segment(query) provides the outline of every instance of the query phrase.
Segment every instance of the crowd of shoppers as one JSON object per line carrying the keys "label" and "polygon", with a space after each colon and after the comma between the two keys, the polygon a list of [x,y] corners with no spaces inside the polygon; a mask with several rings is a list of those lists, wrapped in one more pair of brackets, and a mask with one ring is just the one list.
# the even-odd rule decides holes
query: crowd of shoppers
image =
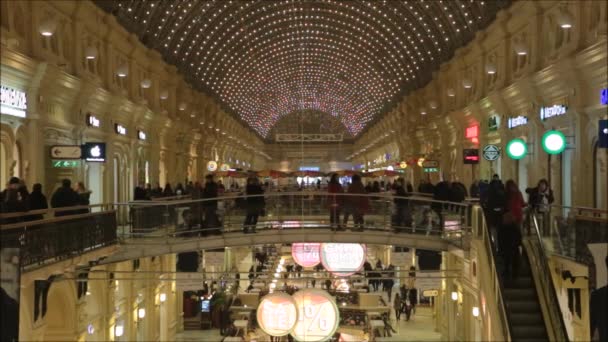
{"label": "crowd of shoppers", "polygon": [[[42,185],[39,183],[34,184],[31,193],[29,192],[26,183],[17,177],[11,177],[5,188],[0,194],[0,213],[17,213],[43,210],[49,208],[49,204],[46,197],[43,193]],[[50,201],[50,208],[61,208],[81,206],[89,206],[91,191],[86,189],[83,182],[78,183],[74,190],[69,179],[63,179],[61,185],[53,194]],[[1,221],[5,224],[14,223],[22,221],[26,221],[39,220],[44,218],[43,213],[37,213],[33,214],[6,218]],[[81,208],[73,210],[69,210],[55,211],[55,216],[62,216],[87,213],[89,212],[89,208]]]}

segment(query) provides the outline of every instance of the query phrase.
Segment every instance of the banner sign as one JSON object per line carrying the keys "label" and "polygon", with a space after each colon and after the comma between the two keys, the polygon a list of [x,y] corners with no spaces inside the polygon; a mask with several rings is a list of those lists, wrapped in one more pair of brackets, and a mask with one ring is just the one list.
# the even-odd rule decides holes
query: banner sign
{"label": "banner sign", "polygon": [[86,161],[93,162],[105,162],[106,156],[106,143],[85,143],[82,147],[82,156]]}
{"label": "banner sign", "polygon": [[284,336],[290,333],[296,324],[298,313],[295,300],[289,295],[285,293],[272,293],[262,298],[257,310],[257,320],[260,327],[264,332],[271,336]]}
{"label": "banner sign", "polygon": [[340,322],[338,309],[334,298],[328,293],[322,290],[310,289],[305,289],[297,292],[293,295],[298,310],[298,318],[291,334],[297,341],[303,341],[312,342],[325,341],[332,337],[336,331]]}
{"label": "banner sign", "polygon": [[349,276],[361,270],[366,258],[366,248],[364,244],[348,243],[322,243],[320,248],[321,250],[321,261],[325,269],[337,276]]}
{"label": "banner sign", "polygon": [[507,125],[509,129],[512,129],[516,127],[526,125],[528,122],[528,118],[520,115],[520,116],[515,117],[511,118],[508,119],[508,123]]}
{"label": "banner sign", "polygon": [[545,120],[552,117],[558,116],[565,115],[567,111],[567,107],[563,105],[554,105],[550,107],[542,107],[540,111],[540,118],[541,120]]}
{"label": "banner sign", "polygon": [[600,103],[603,105],[608,105],[608,88],[604,88],[606,89],[602,89],[600,95]]}
{"label": "banner sign", "polygon": [[50,148],[51,158],[54,159],[81,159],[82,153],[82,149],[80,145],[59,145],[57,146],[53,146]]}
{"label": "banner sign", "polygon": [[7,115],[24,118],[26,117],[27,101],[25,92],[20,91],[9,87],[4,86],[0,86],[0,113]]}
{"label": "banner sign", "polygon": [[479,162],[479,150],[477,149],[464,149],[463,152],[463,160],[464,164],[478,164]]}
{"label": "banner sign", "polygon": [[500,149],[498,146],[494,145],[485,145],[482,151],[482,155],[484,159],[489,161],[493,161],[497,160],[500,156]]}
{"label": "banner sign", "polygon": [[176,272],[175,275],[175,279],[176,290],[183,291],[196,291],[202,289],[205,279],[203,274],[198,272]]}
{"label": "banner sign", "polygon": [[291,249],[292,256],[295,262],[303,267],[313,267],[321,262],[320,257],[320,243],[293,243]]}

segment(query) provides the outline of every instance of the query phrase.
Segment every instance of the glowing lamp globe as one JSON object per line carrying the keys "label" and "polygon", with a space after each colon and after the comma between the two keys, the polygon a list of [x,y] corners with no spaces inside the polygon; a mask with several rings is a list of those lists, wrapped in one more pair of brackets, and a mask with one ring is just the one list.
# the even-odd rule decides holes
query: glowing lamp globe
{"label": "glowing lamp globe", "polygon": [[511,159],[518,160],[524,158],[527,153],[527,146],[525,141],[521,139],[513,139],[507,144],[506,149],[507,154]]}
{"label": "glowing lamp globe", "polygon": [[545,152],[549,154],[559,154],[565,150],[567,144],[566,139],[563,133],[559,131],[551,130],[545,133],[542,138],[542,146]]}

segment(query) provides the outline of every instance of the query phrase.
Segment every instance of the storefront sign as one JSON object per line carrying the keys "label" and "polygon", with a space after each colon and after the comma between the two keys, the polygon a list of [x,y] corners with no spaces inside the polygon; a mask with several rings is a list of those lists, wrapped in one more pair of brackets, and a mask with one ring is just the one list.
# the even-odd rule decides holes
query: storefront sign
{"label": "storefront sign", "polygon": [[527,145],[525,141],[521,139],[513,139],[507,143],[506,150],[507,154],[511,159],[518,160],[524,158],[527,153]]}
{"label": "storefront sign", "polygon": [[528,118],[520,115],[516,117],[508,119],[508,128],[511,129],[515,128],[516,127],[526,125],[528,122]]}
{"label": "storefront sign", "polygon": [[80,166],[80,160],[52,160],[52,167],[55,168],[76,168]]}
{"label": "storefront sign", "polygon": [[325,341],[332,337],[337,329],[339,324],[339,313],[338,308],[333,297],[326,292],[321,290],[311,289],[305,289],[297,292],[293,295],[293,299],[295,300],[298,314],[298,318],[294,328],[291,334],[297,341],[303,341],[310,342]]}
{"label": "storefront sign", "polygon": [[284,336],[290,333],[293,329],[297,321],[298,313],[296,302],[292,296],[284,293],[273,293],[263,297],[257,309],[257,320],[260,327],[265,333],[271,336]]}
{"label": "storefront sign", "polygon": [[564,151],[567,144],[566,139],[563,133],[559,131],[554,130],[550,130],[545,133],[542,138],[542,146],[546,153],[551,154],[558,154]]}
{"label": "storefront sign", "polygon": [[303,267],[313,267],[321,262],[320,257],[320,243],[293,243],[291,248],[292,256],[295,262]]}
{"label": "storefront sign", "polygon": [[565,115],[567,111],[567,107],[563,105],[554,105],[550,107],[542,107],[540,111],[540,118],[541,120],[545,120],[552,117],[558,116]]}
{"label": "storefront sign", "polygon": [[495,115],[493,116],[491,116],[488,120],[488,131],[492,132],[497,130],[499,126],[499,117]]}
{"label": "storefront sign", "polygon": [[464,149],[463,152],[463,160],[464,164],[478,164],[479,162],[479,150],[477,149]]}
{"label": "storefront sign", "polygon": [[89,126],[99,128],[100,126],[100,121],[98,118],[91,114],[87,114],[86,119],[86,124]]}
{"label": "storefront sign", "polygon": [[145,141],[147,137],[145,132],[144,132],[140,130],[138,130],[137,133],[138,139],[144,141]]}
{"label": "storefront sign", "polygon": [[59,146],[53,146],[50,148],[51,158],[54,159],[81,159],[82,151],[81,146],[77,145],[61,145]]}
{"label": "storefront sign", "polygon": [[211,172],[212,172],[216,171],[218,167],[217,162],[213,161],[209,161],[207,165],[207,170]]}
{"label": "storefront sign", "polygon": [[432,173],[439,172],[439,168],[433,167],[429,167],[431,168],[423,168],[423,172],[426,173]]}
{"label": "storefront sign", "polygon": [[474,125],[467,128],[466,127],[465,137],[468,139],[478,138],[479,134],[479,127],[478,125]]}
{"label": "storefront sign", "polygon": [[321,261],[325,269],[337,276],[348,276],[353,274],[361,269],[365,261],[365,245],[353,243],[323,243],[321,246]]}
{"label": "storefront sign", "polygon": [[316,166],[300,166],[299,169],[299,171],[320,171],[320,167]]}
{"label": "storefront sign", "polygon": [[2,114],[25,118],[26,116],[27,103],[26,96],[25,92],[20,91],[9,87],[4,86],[0,86],[0,113]]}
{"label": "storefront sign", "polygon": [[105,162],[106,154],[106,143],[85,143],[82,148],[82,153],[83,157],[86,161],[93,162]]}
{"label": "storefront sign", "polygon": [[500,149],[498,146],[494,145],[485,145],[482,151],[482,155],[484,159],[489,161],[493,161],[497,160],[500,156]]}
{"label": "storefront sign", "polygon": [[439,167],[439,162],[436,160],[425,160],[421,163],[421,167],[426,168],[435,168]]}
{"label": "storefront sign", "polygon": [[599,148],[608,148],[608,120],[604,119],[605,120],[599,120],[598,145]]}
{"label": "storefront sign", "polygon": [[126,135],[127,133],[127,129],[123,125],[116,123],[115,126],[115,132],[118,134],[122,135]]}
{"label": "storefront sign", "polygon": [[423,290],[422,296],[427,297],[434,297],[438,296],[439,292],[438,290],[425,290],[424,292]]}
{"label": "storefront sign", "polygon": [[408,166],[407,162],[403,161],[399,163],[399,167],[402,169],[406,169]]}
{"label": "storefront sign", "polygon": [[608,88],[604,89],[602,89],[600,93],[600,103],[603,105],[608,105]]}

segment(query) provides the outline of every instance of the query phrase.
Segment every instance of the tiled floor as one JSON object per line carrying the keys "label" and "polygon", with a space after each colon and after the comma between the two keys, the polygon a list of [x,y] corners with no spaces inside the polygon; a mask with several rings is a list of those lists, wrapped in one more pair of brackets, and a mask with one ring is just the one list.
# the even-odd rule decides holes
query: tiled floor
{"label": "tiled floor", "polygon": [[[393,322],[391,322],[397,333],[390,338],[387,338],[386,341],[404,342],[411,341],[441,341],[441,335],[434,330],[434,320],[432,316],[431,308],[418,308],[417,313],[408,323],[402,318],[398,323],[394,322],[394,313],[392,316]],[[187,331],[177,334],[177,341],[190,342],[197,342],[201,341],[210,342],[218,342],[223,341],[218,329],[212,330]],[[266,341],[258,339],[257,342],[264,342]]]}

